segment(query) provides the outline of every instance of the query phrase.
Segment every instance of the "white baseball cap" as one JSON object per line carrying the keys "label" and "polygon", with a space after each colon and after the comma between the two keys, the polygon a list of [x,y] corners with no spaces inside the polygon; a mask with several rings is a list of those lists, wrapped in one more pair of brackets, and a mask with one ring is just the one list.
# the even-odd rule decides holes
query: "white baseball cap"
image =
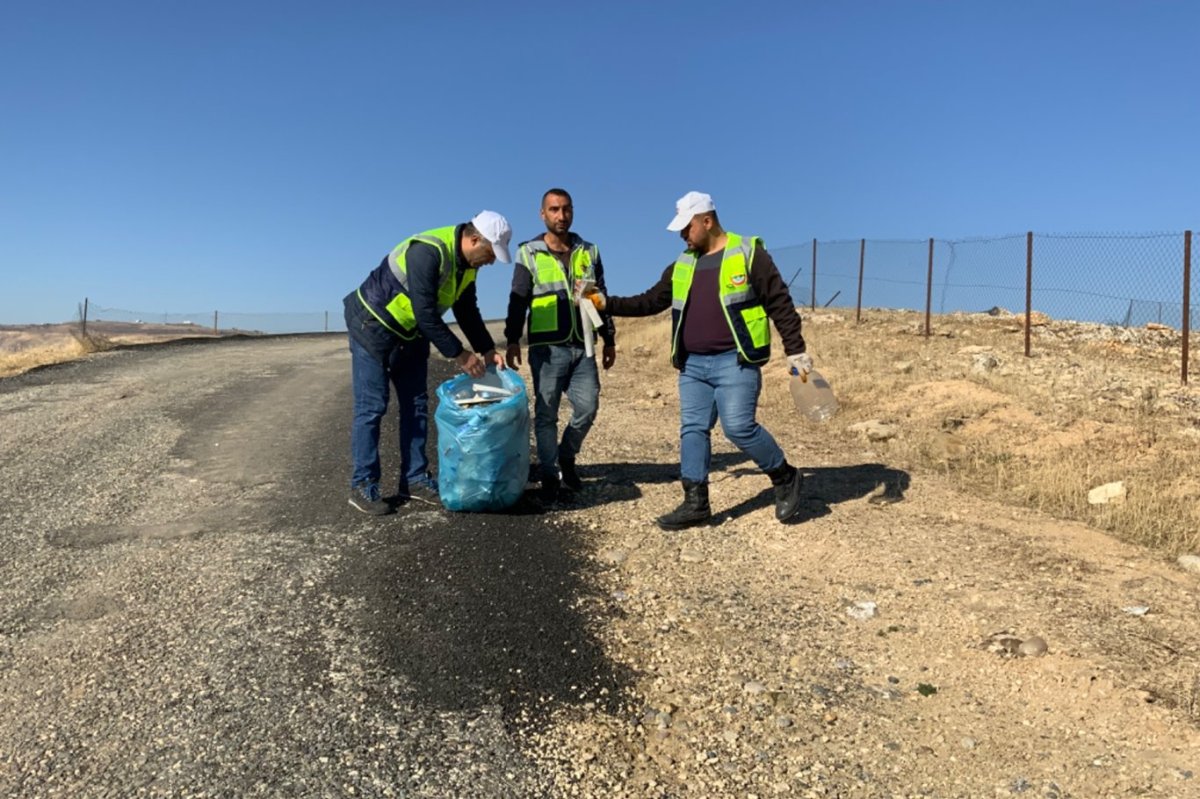
{"label": "white baseball cap", "polygon": [[497,260],[503,263],[511,263],[511,258],[508,247],[512,233],[510,225],[506,218],[500,214],[492,211],[484,210],[477,214],[471,221],[478,232],[491,244]]}
{"label": "white baseball cap", "polygon": [[710,195],[695,191],[689,191],[676,202],[676,215],[667,226],[667,230],[677,232],[683,230],[691,221],[696,214],[715,211],[715,205]]}

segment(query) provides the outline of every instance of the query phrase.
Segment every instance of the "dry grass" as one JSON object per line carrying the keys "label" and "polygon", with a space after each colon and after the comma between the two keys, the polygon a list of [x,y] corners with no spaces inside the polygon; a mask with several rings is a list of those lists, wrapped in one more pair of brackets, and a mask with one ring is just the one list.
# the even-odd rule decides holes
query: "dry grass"
{"label": "dry grass", "polygon": [[[1132,341],[1111,342],[1112,330],[1052,320],[1037,329],[1031,359],[1023,356],[1023,332],[1015,319],[982,315],[951,315],[935,318],[932,337],[923,336],[923,314],[895,311],[865,311],[862,324],[854,323],[853,312],[803,311],[806,338],[818,368],[833,384],[842,408],[825,429],[857,447],[870,446],[892,467],[939,474],[963,491],[1037,509],[1059,518],[1081,520],[1127,540],[1170,554],[1200,551],[1200,459],[1194,454],[1200,435],[1200,393],[1179,386],[1178,335],[1156,331],[1116,331]],[[669,319],[665,316],[617,321],[621,350],[650,349],[653,357],[633,359],[635,369],[663,370],[669,347]],[[786,391],[780,348],[774,348],[779,368],[767,369],[761,412],[764,421],[795,417]],[[888,442],[868,442],[849,429],[854,423],[876,419],[896,426],[899,433]],[[1114,480],[1124,482],[1128,496],[1123,504],[1089,505],[1088,490]],[[990,356],[998,363],[988,368],[975,363]]]}
{"label": "dry grass", "polygon": [[148,325],[129,323],[96,322],[88,325],[88,332],[84,335],[76,324],[65,324],[0,327],[0,378],[17,375],[38,367],[72,361],[88,355],[109,350],[119,346],[151,343],[188,338],[214,336],[207,329],[180,325]]}

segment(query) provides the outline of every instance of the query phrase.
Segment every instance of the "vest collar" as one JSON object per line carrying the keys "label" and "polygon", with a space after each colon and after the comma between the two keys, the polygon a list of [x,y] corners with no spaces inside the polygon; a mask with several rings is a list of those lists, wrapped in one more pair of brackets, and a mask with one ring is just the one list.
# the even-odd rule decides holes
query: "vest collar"
{"label": "vest collar", "polygon": [[[544,252],[548,253],[552,252],[545,241],[545,234],[541,234],[525,243],[523,246],[528,246],[530,250],[537,252]],[[585,243],[580,236],[573,232],[569,234],[569,252],[573,251]]]}

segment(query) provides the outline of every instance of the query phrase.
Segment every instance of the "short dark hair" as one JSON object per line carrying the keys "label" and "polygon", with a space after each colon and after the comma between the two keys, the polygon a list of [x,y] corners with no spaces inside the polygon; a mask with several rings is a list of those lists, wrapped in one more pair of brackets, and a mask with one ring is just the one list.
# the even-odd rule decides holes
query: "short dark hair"
{"label": "short dark hair", "polygon": [[569,203],[573,204],[573,200],[570,194],[564,189],[555,187],[547,190],[543,195],[541,203],[544,206],[548,197],[552,195],[562,196],[566,198]]}
{"label": "short dark hair", "polygon": [[462,235],[467,236],[481,236],[481,235],[473,223],[469,221],[463,224]]}

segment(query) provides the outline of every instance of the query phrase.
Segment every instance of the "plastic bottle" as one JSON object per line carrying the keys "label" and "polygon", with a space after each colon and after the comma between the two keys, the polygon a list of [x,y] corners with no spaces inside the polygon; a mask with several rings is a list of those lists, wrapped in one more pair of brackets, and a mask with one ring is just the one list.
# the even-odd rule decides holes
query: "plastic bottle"
{"label": "plastic bottle", "polygon": [[824,422],[834,415],[838,408],[838,402],[828,381],[814,369],[804,378],[793,369],[789,382],[789,390],[796,408],[802,414],[815,422]]}

